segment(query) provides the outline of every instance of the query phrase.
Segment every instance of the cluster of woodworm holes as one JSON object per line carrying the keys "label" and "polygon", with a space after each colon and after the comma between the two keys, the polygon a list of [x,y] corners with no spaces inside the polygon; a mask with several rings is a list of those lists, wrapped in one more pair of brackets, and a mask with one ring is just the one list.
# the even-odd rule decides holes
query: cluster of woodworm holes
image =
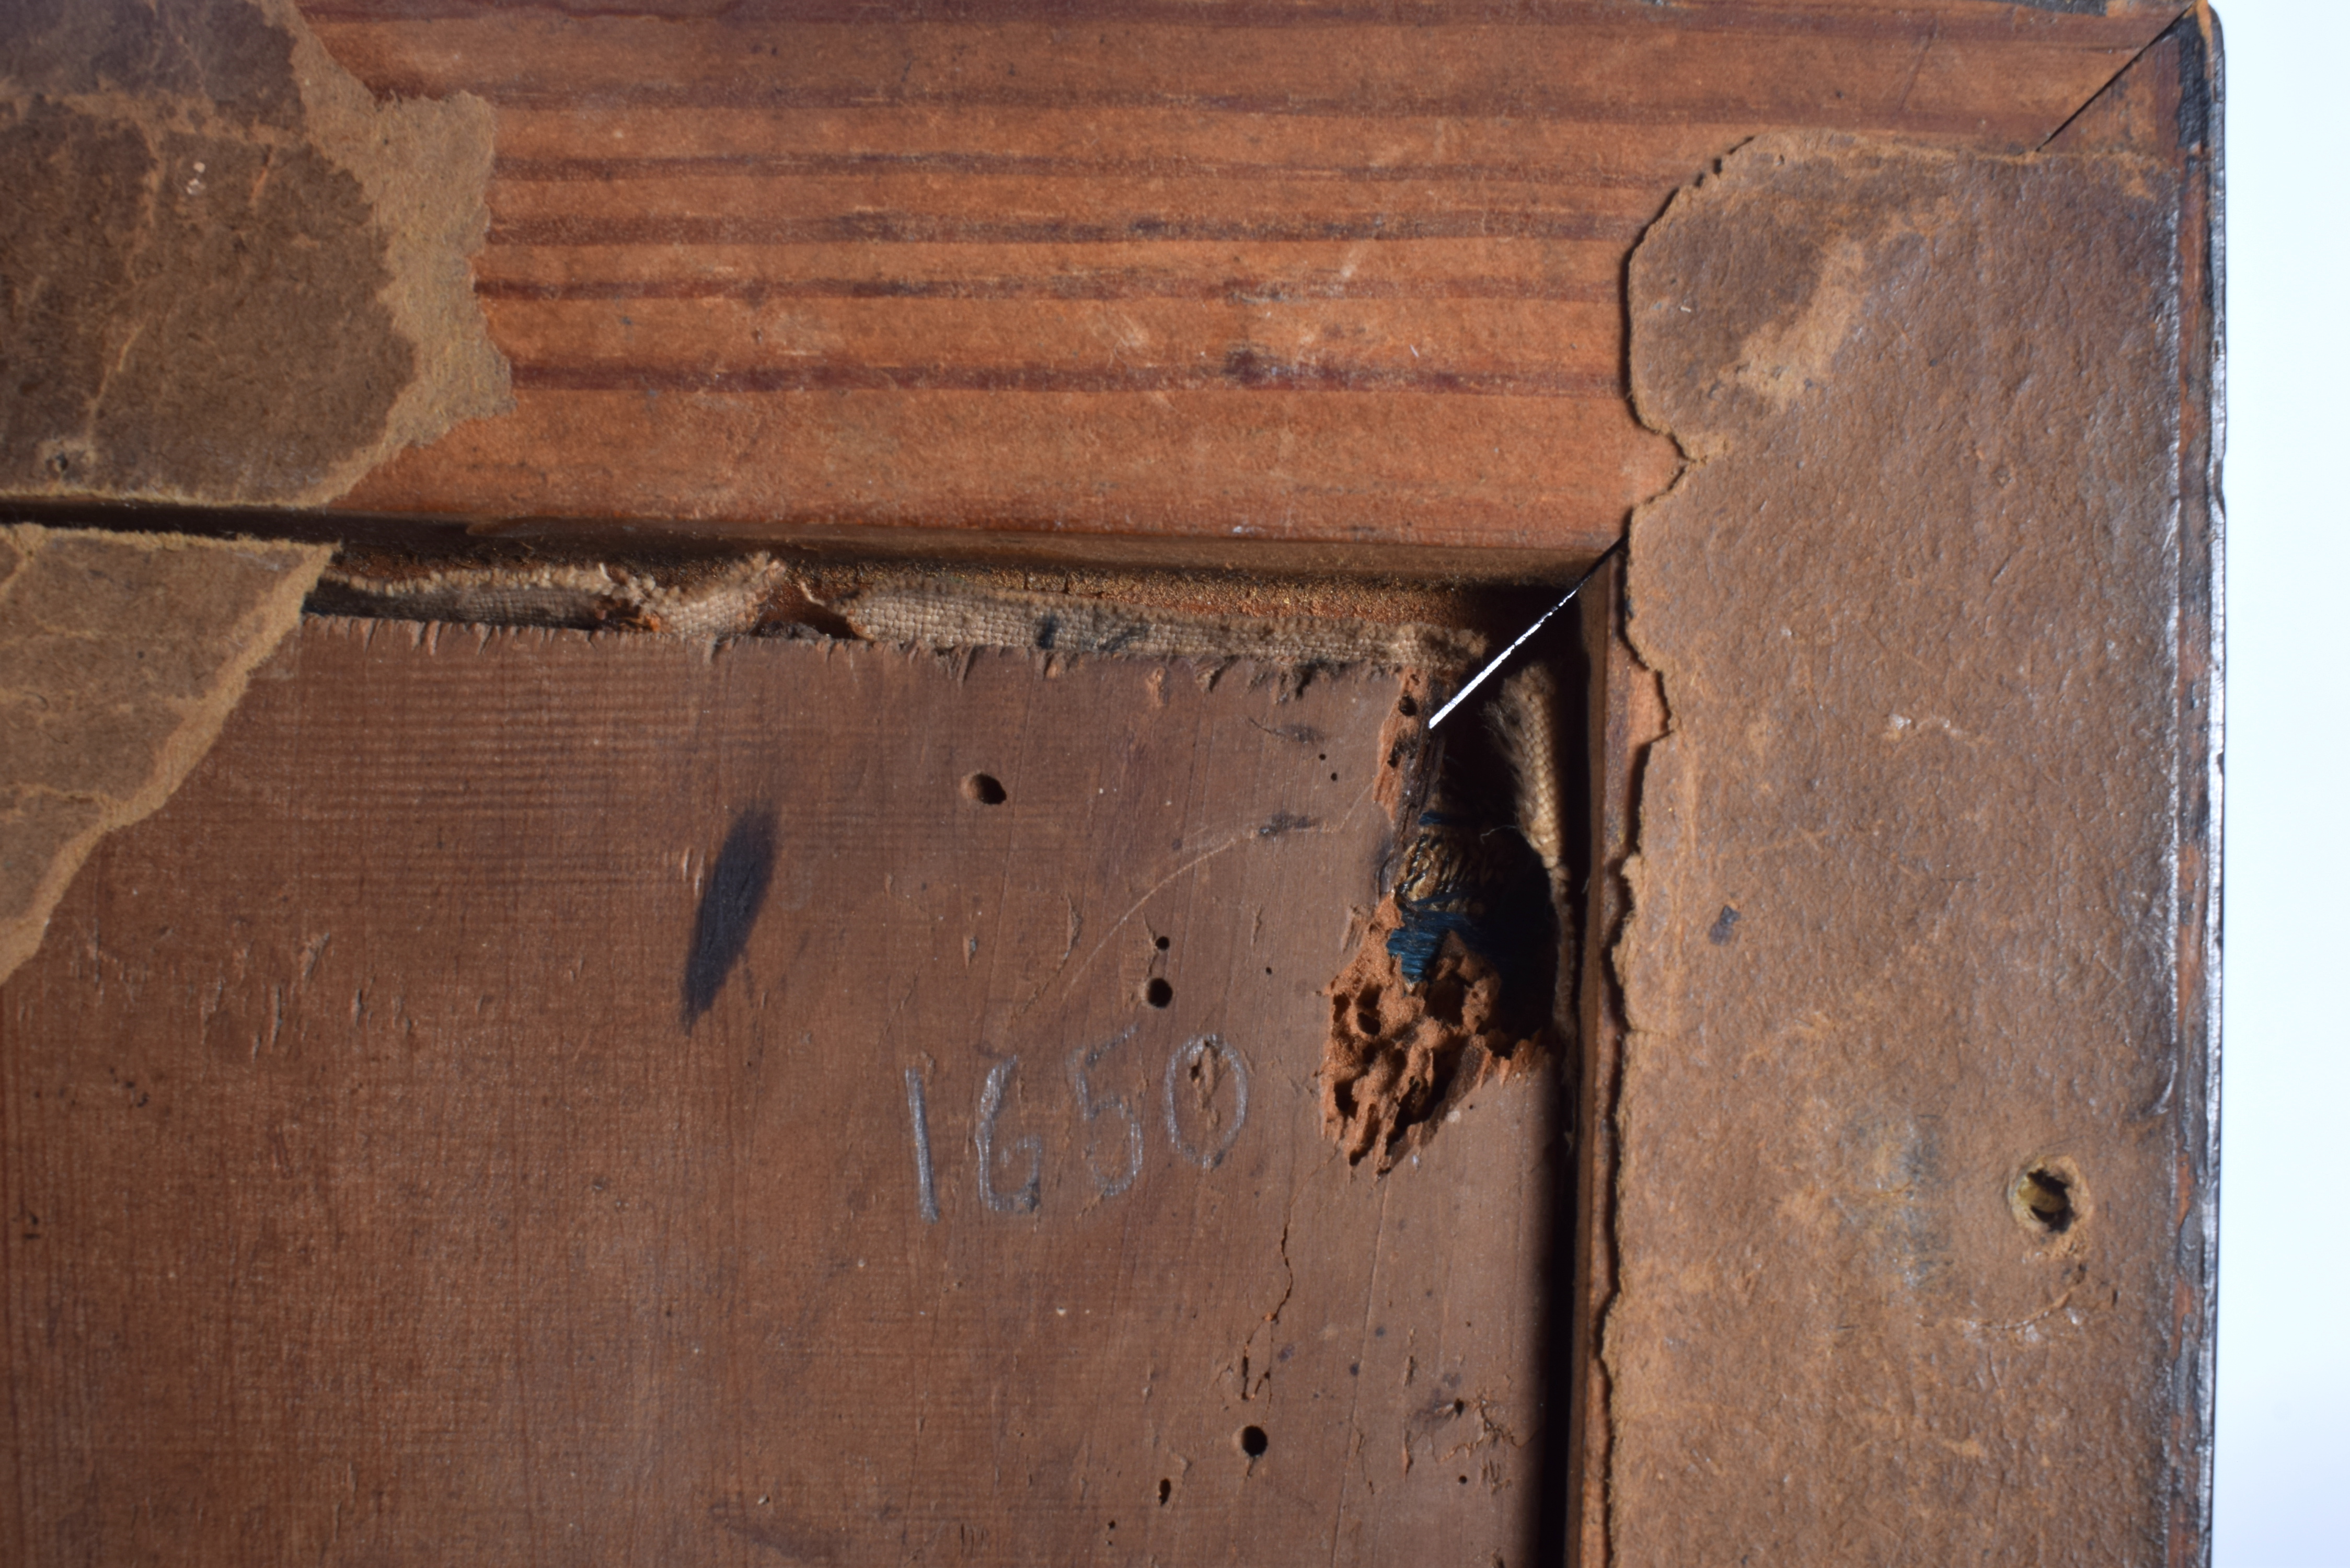
{"label": "cluster of woodworm holes", "polygon": [[[1008,793],[999,779],[986,773],[974,773],[962,779],[961,792],[966,799],[983,805],[1000,805],[1008,802]],[[1269,1450],[1269,1437],[1263,1428],[1253,1424],[1243,1427],[1235,1438],[1240,1450],[1251,1462],[1264,1456]],[[1152,977],[1144,986],[1143,998],[1151,1007],[1164,1009],[1171,1003],[1173,993],[1170,983],[1162,977]],[[1171,1482],[1163,1479],[1159,1484],[1159,1502],[1165,1505],[1171,1494]],[[1170,940],[1163,934],[1153,939],[1156,950],[1165,951],[1170,947]]]}
{"label": "cluster of woodworm holes", "polygon": [[[987,773],[976,772],[965,776],[959,788],[965,799],[985,806],[996,806],[1008,803],[1008,792],[999,779]],[[1165,1009],[1171,1004],[1174,993],[1170,982],[1164,978],[1153,976],[1142,987],[1141,999],[1155,1009]],[[1161,936],[1154,940],[1157,950],[1164,952],[1170,945],[1168,938]]]}

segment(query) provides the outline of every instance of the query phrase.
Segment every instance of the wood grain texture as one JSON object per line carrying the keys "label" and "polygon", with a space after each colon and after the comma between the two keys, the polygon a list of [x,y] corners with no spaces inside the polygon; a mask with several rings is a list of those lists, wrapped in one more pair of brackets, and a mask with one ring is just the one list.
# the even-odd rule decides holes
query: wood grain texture
{"label": "wood grain texture", "polygon": [[[1191,666],[752,641],[712,657],[664,640],[311,621],[265,666],[208,758],[162,811],[99,847],[0,1002],[1,1258],[10,1397],[0,1550],[12,1563],[760,1563],[1523,1562],[1534,1506],[1554,1080],[1534,1073],[1480,1095],[1415,1163],[1380,1180],[1353,1172],[1323,1134],[1313,1078],[1334,971],[1388,830],[1368,793],[1396,680],[1340,672],[1295,695],[1241,667],[1209,687]],[[936,1220],[926,1219],[909,1082],[920,1085]]]}
{"label": "wood grain texture", "polygon": [[1758,131],[1801,127],[1902,134],[2013,152],[2043,142],[2178,14],[2176,4],[2053,8],[1950,0],[1896,7],[1775,0],[1663,6],[1616,0],[1519,6],[1078,5],[902,13],[868,6],[516,8],[389,3],[305,7],[334,56],[380,92],[483,95],[498,114],[491,237],[474,269],[496,340],[512,359],[518,407],[377,470],[345,504],[554,528],[624,517],[765,538],[858,528],[1038,539],[1079,556],[1156,545],[1186,561],[1248,561],[1248,545],[1277,541],[1331,566],[1402,548],[1510,552],[1556,567],[1595,556],[1677,468],[1672,442],[1633,420],[1625,395],[1620,278],[1626,254],[1672,191]]}

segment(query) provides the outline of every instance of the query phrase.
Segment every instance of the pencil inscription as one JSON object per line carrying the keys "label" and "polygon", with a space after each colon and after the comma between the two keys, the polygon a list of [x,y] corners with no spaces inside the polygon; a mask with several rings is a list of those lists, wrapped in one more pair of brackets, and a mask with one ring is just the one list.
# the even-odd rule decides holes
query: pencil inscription
{"label": "pencil inscription", "polygon": [[1091,1048],[1078,1047],[1069,1057],[1068,1069],[1080,1119],[1090,1126],[1106,1112],[1114,1113],[1125,1127],[1126,1163],[1123,1171],[1114,1177],[1105,1176],[1094,1158],[1089,1137],[1083,1157],[1101,1195],[1106,1199],[1124,1193],[1140,1173],[1144,1156],[1144,1140],[1140,1122],[1124,1098],[1116,1096],[1097,1099],[1087,1076],[1088,1070],[1097,1066],[1107,1054],[1132,1035],[1135,1026],[1130,1025],[1116,1036]]}
{"label": "pencil inscription", "polygon": [[936,1196],[933,1165],[928,1128],[925,1091],[919,1071],[910,1067],[904,1072],[910,1114],[913,1127],[919,1196],[921,1216],[926,1223],[936,1223],[940,1217]]}
{"label": "pencil inscription", "polygon": [[[1244,1058],[1220,1036],[1210,1033],[1185,1041],[1171,1051],[1161,1075],[1161,1126],[1172,1152],[1207,1171],[1217,1168],[1231,1152],[1246,1121],[1249,1106],[1249,1071]],[[1077,1155],[1102,1199],[1115,1199],[1128,1191],[1142,1174],[1147,1148],[1142,1116],[1125,1096],[1103,1093],[1094,1080],[1107,1057],[1135,1034],[1132,1025],[1104,1041],[1071,1051],[1066,1062],[1077,1122]],[[981,1084],[972,1132],[979,1194],[986,1209],[1001,1214],[1034,1213],[1041,1207],[1045,1158],[1043,1140],[1032,1134],[1002,1143],[998,1127],[1020,1058],[1015,1053],[992,1064]],[[924,1222],[938,1222],[940,1210],[924,1084],[919,1069],[908,1067],[903,1075],[913,1137],[917,1200]],[[1017,1173],[1017,1186],[1002,1185]],[[1229,1114],[1219,1106],[1228,1097]]]}
{"label": "pencil inscription", "polygon": [[1015,1054],[994,1064],[987,1075],[981,1093],[974,1137],[978,1157],[978,1187],[985,1205],[999,1213],[1032,1212],[1039,1206],[1042,1167],[1042,1144],[1034,1135],[1016,1139],[1006,1152],[1014,1156],[1025,1151],[1029,1167],[1024,1183],[1014,1192],[999,1192],[995,1186],[995,1124],[1001,1113],[1004,1091],[1019,1059]]}

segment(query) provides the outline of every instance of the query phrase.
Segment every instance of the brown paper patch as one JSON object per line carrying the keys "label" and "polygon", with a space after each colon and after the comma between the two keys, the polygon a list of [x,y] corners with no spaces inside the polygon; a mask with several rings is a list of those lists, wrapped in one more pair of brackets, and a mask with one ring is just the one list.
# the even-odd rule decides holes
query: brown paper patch
{"label": "brown paper patch", "polygon": [[330,546],[68,531],[0,525],[0,981],[37,948],[50,911],[90,849],[104,834],[142,818],[161,805],[208,749],[255,668],[298,620],[303,600],[331,553]]}
{"label": "brown paper patch", "polygon": [[2179,344],[2173,268],[2181,191],[2171,170],[2128,155],[1991,158],[1818,137],[1764,137],[1674,200],[1629,266],[1633,385],[1641,412],[1697,458],[1675,489],[1635,515],[1629,555],[1630,635],[1662,679],[1672,726],[1646,763],[1632,914],[1617,953],[1627,1014],[1616,1201],[1620,1289],[1606,1324],[1612,1560],[1622,1564],[2136,1560],[2161,1539],[2174,1478],[2164,1467],[2181,1153],[2178,938],[2170,921],[2180,753]]}
{"label": "brown paper patch", "polygon": [[327,56],[288,0],[194,0],[157,8],[136,0],[52,0],[12,7],[0,27],[0,187],[9,191],[10,222],[0,229],[0,276],[8,280],[7,376],[0,379],[0,491],[19,495],[127,498],[216,504],[322,504],[395,451],[510,405],[507,371],[473,297],[467,257],[484,238],[493,128],[488,106],[470,96],[382,103]]}

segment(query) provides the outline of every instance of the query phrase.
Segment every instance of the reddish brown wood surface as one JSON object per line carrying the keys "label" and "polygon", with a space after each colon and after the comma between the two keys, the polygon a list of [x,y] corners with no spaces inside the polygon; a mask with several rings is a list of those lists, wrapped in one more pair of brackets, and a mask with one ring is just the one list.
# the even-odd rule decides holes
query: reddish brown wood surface
{"label": "reddish brown wood surface", "polygon": [[[1191,666],[744,642],[713,658],[665,640],[312,622],[278,652],[192,779],[155,815],[100,846],[0,1002],[0,1302],[10,1374],[0,1552],[10,1563],[1523,1563],[1537,1502],[1552,1080],[1538,1073],[1480,1091],[1418,1159],[1378,1180],[1347,1165],[1321,1129],[1315,1075],[1352,905],[1367,902],[1386,824],[1368,794],[1396,680],[1360,673],[1318,680],[1293,701],[1243,667],[1208,689]],[[909,1084],[921,1085],[937,1219],[925,1220]],[[976,772],[999,781],[1000,805],[965,792]]]}
{"label": "reddish brown wood surface", "polygon": [[1251,560],[1236,545],[1279,541],[1317,564],[1395,563],[1394,546],[1443,546],[1446,570],[1563,563],[1596,553],[1675,471],[1672,443],[1634,422],[1625,395],[1620,278],[1626,254],[1672,191],[1757,131],[1816,126],[2027,150],[2054,133],[2179,11],[2175,4],[2114,5],[2112,13],[1960,0],[1894,6],[1771,0],[1665,5],[1604,0],[1518,7],[1058,6],[899,16],[871,7],[522,7],[335,2],[304,7],[332,54],[380,93],[483,95],[498,117],[492,231],[474,268],[495,341],[513,358],[517,408],[397,458],[348,494],[351,507],[552,525],[644,518],[755,536],[915,530],[925,543],[1045,537],[1059,551]]}

